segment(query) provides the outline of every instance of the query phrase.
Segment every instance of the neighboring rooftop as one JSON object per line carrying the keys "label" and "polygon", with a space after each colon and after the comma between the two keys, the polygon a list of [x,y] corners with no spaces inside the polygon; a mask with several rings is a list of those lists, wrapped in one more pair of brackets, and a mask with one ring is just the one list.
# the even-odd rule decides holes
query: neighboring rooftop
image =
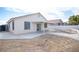
{"label": "neighboring rooftop", "polygon": [[51,20],[48,20],[48,23],[61,23],[59,22],[63,23],[64,22],[60,19],[55,19]]}

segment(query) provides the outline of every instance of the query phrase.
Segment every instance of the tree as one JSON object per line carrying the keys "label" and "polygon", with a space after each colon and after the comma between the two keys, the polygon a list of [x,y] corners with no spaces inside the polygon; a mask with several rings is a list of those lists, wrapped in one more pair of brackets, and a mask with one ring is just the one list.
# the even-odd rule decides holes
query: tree
{"label": "tree", "polygon": [[79,23],[79,15],[72,15],[74,16],[70,16],[69,19],[69,24],[74,25],[78,25]]}

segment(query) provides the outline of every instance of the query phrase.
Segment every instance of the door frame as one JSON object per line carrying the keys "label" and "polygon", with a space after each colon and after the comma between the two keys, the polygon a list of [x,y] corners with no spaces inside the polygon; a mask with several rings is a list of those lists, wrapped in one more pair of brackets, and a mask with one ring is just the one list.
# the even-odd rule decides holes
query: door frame
{"label": "door frame", "polygon": [[37,24],[36,25],[36,31],[41,31],[41,24],[39,23]]}

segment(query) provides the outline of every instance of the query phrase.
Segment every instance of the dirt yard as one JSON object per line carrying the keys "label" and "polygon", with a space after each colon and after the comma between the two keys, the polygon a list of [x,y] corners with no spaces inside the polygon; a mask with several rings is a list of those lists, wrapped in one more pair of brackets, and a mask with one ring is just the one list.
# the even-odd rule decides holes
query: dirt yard
{"label": "dirt yard", "polygon": [[57,36],[48,34],[44,35],[43,35],[39,37],[37,37],[33,39],[26,39],[28,40],[24,39],[20,40],[19,39],[13,40],[0,40],[0,51],[3,52],[26,52],[24,51],[29,52],[79,52],[79,41],[72,39],[64,37]]}

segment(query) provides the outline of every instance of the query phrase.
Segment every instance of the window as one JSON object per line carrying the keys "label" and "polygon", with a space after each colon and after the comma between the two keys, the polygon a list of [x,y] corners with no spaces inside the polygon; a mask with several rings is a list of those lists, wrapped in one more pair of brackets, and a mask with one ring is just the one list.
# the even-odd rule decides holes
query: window
{"label": "window", "polygon": [[14,31],[14,20],[12,23],[12,28]]}
{"label": "window", "polygon": [[30,22],[24,22],[24,29],[30,29]]}
{"label": "window", "polygon": [[47,23],[44,23],[44,27],[47,28]]}
{"label": "window", "polygon": [[8,23],[8,30],[10,27],[10,23]]}

